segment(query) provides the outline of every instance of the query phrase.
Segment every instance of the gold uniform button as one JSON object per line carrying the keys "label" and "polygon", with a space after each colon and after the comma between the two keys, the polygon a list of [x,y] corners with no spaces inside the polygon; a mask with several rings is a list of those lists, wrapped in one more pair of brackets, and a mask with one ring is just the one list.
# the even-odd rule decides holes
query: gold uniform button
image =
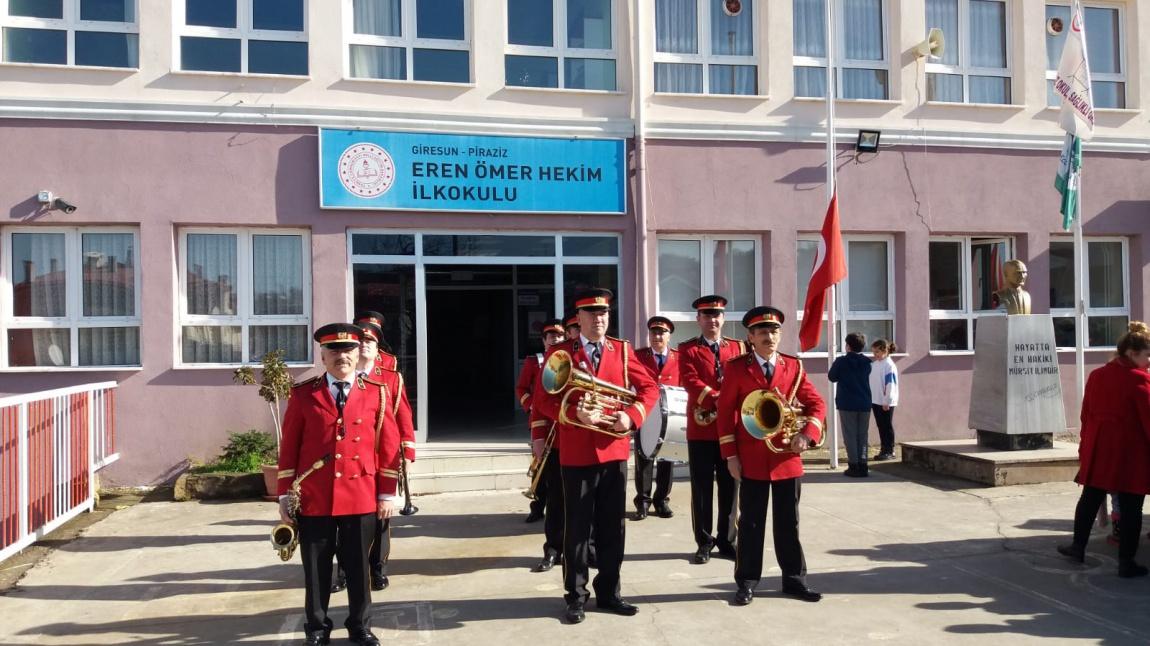
{"label": "gold uniform button", "polygon": [[355,460],[360,460],[360,456],[358,455],[354,455],[352,459]]}
{"label": "gold uniform button", "polygon": [[336,423],[338,425],[343,425],[343,418],[341,417],[339,418],[337,418]]}
{"label": "gold uniform button", "polygon": [[357,436],[353,438],[353,441],[358,442],[360,441],[360,437],[358,436]]}
{"label": "gold uniform button", "polygon": [[354,422],[355,424],[359,424],[362,423],[362,418],[357,418]]}
{"label": "gold uniform button", "polygon": [[356,475],[353,475],[348,478],[350,479],[356,479],[360,476]]}
{"label": "gold uniform button", "polygon": [[336,479],[337,478],[343,477],[342,476],[341,472],[336,472],[335,475]]}
{"label": "gold uniform button", "polygon": [[342,457],[343,456],[339,453],[336,453],[335,456],[336,459],[338,459]]}

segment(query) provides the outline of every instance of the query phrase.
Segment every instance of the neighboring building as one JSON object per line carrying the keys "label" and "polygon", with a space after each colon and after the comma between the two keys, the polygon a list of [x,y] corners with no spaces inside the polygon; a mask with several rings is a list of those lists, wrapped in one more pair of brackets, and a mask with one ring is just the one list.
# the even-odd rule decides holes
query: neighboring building
{"label": "neighboring building", "polygon": [[[8,214],[0,228],[0,392],[18,393],[95,381],[116,380],[119,460],[104,479],[116,484],[150,484],[171,479],[191,457],[210,458],[231,431],[268,427],[267,409],[252,390],[232,385],[232,369],[280,347],[302,375],[316,362],[309,330],[365,306],[387,314],[386,336],[400,358],[425,441],[526,437],[515,416],[514,378],[523,355],[538,350],[537,323],[558,314],[579,284],[602,284],[616,289],[615,329],[645,345],[641,322],[657,311],[679,321],[679,339],[692,334],[690,301],[702,292],[729,296],[728,335],[742,336],[737,320],[755,302],[773,303],[798,319],[817,232],[826,209],[823,94],[826,60],[821,0],[190,0],[174,1],[2,0],[0,9],[0,199]],[[1062,138],[1049,90],[1063,36],[1047,33],[1048,19],[1068,16],[1068,3],[1013,0],[833,0],[838,8],[837,159],[843,228],[850,272],[843,290],[848,329],[893,338],[902,349],[903,398],[896,421],[900,439],[964,437],[975,325],[988,311],[1002,259],[1025,259],[1035,311],[1056,314],[1059,345],[1073,346],[1071,249],[1053,185]],[[1150,252],[1150,37],[1150,2],[1085,2],[1097,113],[1096,137],[1086,146],[1084,196],[1091,368],[1103,362],[1128,319],[1146,319]],[[947,51],[937,60],[917,59],[912,52],[931,26],[944,29]],[[1073,352],[1062,353],[1068,420],[1075,427]],[[858,129],[882,130],[879,154],[854,153]],[[47,209],[36,197],[49,189],[77,209]],[[812,353],[805,367],[824,385],[825,354]],[[476,177],[479,161],[501,162],[502,177]],[[788,325],[783,346],[794,352],[798,325]]]}

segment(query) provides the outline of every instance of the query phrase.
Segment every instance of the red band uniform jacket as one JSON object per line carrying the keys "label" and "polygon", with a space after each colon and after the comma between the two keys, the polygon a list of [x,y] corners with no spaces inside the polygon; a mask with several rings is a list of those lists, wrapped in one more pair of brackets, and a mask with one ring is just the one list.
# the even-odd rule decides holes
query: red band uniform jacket
{"label": "red band uniform jacket", "polygon": [[1080,484],[1111,491],[1144,495],[1150,493],[1150,372],[1138,368],[1125,358],[1116,358],[1089,374],[1081,407],[1080,468],[1075,480]]}
{"label": "red band uniform jacket", "polygon": [[533,394],[537,392],[543,354],[530,354],[524,359],[515,390],[517,399],[525,412],[531,413]]}
{"label": "red band uniform jacket", "polygon": [[642,364],[648,369],[659,385],[665,385],[679,387],[681,383],[679,353],[675,348],[668,348],[665,362],[661,370],[658,366],[656,355],[652,348],[647,347],[636,350],[636,355]]}
{"label": "red band uniform jacket", "polygon": [[[700,336],[680,344],[678,348],[681,384],[686,391],[688,407],[687,416],[687,439],[716,441],[719,437],[716,422],[701,427],[695,422],[694,411],[697,406],[712,412],[716,410],[721,386],[719,376],[716,370],[714,354]],[[744,342],[722,336],[719,341],[719,361],[723,363],[746,352]]]}
{"label": "red band uniform jacket", "polygon": [[801,415],[815,417],[800,431],[816,444],[821,438],[825,422],[826,406],[817,390],[800,369],[798,358],[778,353],[772,380],[768,382],[753,352],[749,352],[728,362],[724,365],[724,381],[718,404],[719,415],[715,424],[718,429],[721,456],[725,459],[739,455],[743,476],[755,480],[772,481],[799,477],[803,475],[801,456],[792,452],[774,453],[767,448],[764,441],[749,434],[742,425],[740,410],[743,399],[752,392],[761,389],[778,390],[784,400],[791,393],[797,379],[801,379],[795,398],[803,408]]}
{"label": "red band uniform jacket", "polygon": [[[580,339],[565,341],[549,348],[547,357],[561,349],[571,354],[574,369],[581,370],[598,378],[624,388],[634,388],[636,395],[634,403],[620,411],[630,418],[634,429],[641,427],[648,413],[657,404],[659,396],[658,386],[647,369],[637,359],[628,341],[604,336],[599,368],[596,373],[589,357],[582,347]],[[628,459],[631,444],[630,437],[615,438],[607,434],[576,426],[559,422],[558,434],[561,439],[560,464],[564,466],[587,466]],[[551,395],[540,388],[535,400],[535,407],[541,416],[556,420],[560,420],[560,404],[567,390]],[[576,399],[573,395],[568,401],[567,418],[576,419]]]}
{"label": "red band uniform jacket", "polygon": [[405,459],[409,462],[414,462],[416,458],[415,448],[416,444],[412,412],[406,390],[402,373],[398,371],[396,356],[380,351],[371,374],[372,380],[389,384],[392,393],[397,393],[394,404],[396,420],[399,426],[401,441]]}
{"label": "red band uniform jacket", "polygon": [[397,489],[400,439],[396,419],[387,410],[393,406],[394,395],[386,385],[362,378],[353,379],[341,417],[325,376],[321,375],[294,387],[284,417],[278,467],[278,494],[287,494],[294,479],[327,454],[332,458],[321,468],[316,470],[301,483],[301,516],[334,516],[376,513],[379,495],[394,495]]}

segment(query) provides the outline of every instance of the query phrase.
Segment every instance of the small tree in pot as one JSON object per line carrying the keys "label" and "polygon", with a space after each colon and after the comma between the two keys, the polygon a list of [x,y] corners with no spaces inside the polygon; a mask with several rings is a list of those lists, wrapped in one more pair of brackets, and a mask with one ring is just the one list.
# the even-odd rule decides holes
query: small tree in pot
{"label": "small tree in pot", "polygon": [[[284,351],[277,349],[263,355],[258,381],[252,366],[244,366],[235,370],[233,374],[233,381],[239,385],[259,385],[258,395],[268,404],[273,421],[277,452],[282,438],[283,405],[290,398],[293,379],[283,358]],[[274,496],[276,492],[277,474],[278,468],[276,464],[263,465],[264,475],[268,496]]]}

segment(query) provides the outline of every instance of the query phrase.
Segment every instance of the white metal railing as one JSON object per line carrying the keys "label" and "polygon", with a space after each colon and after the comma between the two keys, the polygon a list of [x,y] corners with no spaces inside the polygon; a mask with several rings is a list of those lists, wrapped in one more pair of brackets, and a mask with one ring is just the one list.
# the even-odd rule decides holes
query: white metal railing
{"label": "white metal railing", "polygon": [[0,398],[0,562],[13,555],[77,515],[94,507],[95,472],[117,460],[119,456],[115,451],[114,394],[117,382],[103,382]]}

